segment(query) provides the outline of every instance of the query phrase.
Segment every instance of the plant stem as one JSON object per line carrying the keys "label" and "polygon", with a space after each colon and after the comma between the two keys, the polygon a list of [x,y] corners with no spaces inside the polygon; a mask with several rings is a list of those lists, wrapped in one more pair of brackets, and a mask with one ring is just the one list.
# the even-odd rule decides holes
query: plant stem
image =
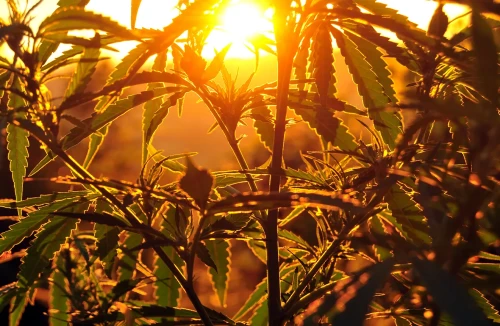
{"label": "plant stem", "polygon": [[[288,46],[285,45],[282,38],[281,46],[278,49],[278,80],[276,104],[276,118],[275,129],[271,167],[272,173],[270,179],[270,192],[279,192],[280,188],[281,178],[279,174],[273,173],[281,169],[282,164],[284,144],[289,84],[291,74],[293,57],[287,51]],[[269,326],[281,325],[280,317],[281,313],[281,295],[279,269],[278,217],[280,212],[276,209],[270,211],[264,225],[264,229],[266,236],[267,270]]]}
{"label": "plant stem", "polygon": [[201,320],[203,321],[204,325],[213,325],[213,324],[207,312],[193,288],[192,284],[187,281],[181,271],[177,267],[170,259],[160,247],[153,247],[154,250],[162,260],[172,272],[181,285],[185,291],[196,310],[200,316]]}

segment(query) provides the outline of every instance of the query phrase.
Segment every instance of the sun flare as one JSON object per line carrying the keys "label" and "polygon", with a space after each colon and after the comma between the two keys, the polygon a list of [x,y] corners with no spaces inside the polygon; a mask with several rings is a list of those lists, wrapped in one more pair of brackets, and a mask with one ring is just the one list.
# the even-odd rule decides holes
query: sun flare
{"label": "sun flare", "polygon": [[248,57],[253,56],[252,52],[245,47],[245,43],[258,34],[265,34],[269,36],[272,30],[272,24],[269,18],[269,13],[265,12],[254,3],[246,1],[233,1],[221,16],[219,20],[219,25],[211,34],[207,40],[207,47],[219,49],[231,42],[232,46],[228,55],[232,57]]}
{"label": "sun flare", "polygon": [[230,35],[234,41],[241,41],[257,33],[267,32],[273,26],[270,26],[270,21],[265,17],[263,12],[255,5],[250,3],[237,3],[228,7],[222,17],[222,29]]}

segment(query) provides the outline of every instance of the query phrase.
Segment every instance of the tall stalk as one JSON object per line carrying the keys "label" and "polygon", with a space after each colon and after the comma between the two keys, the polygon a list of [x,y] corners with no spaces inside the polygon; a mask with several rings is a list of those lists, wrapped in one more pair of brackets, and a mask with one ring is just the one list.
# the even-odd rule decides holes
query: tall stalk
{"label": "tall stalk", "polygon": [[[276,117],[274,139],[271,166],[272,173],[270,179],[270,192],[279,192],[280,188],[281,178],[277,171],[281,168],[283,155],[289,87],[292,69],[294,46],[291,44],[293,40],[287,38],[287,19],[290,9],[290,1],[278,1],[274,21],[274,26],[276,41],[278,64],[278,79],[276,103]],[[281,296],[279,266],[278,220],[279,211],[275,209],[270,211],[264,225],[264,229],[266,237],[267,269],[268,304],[269,326],[281,325]]]}

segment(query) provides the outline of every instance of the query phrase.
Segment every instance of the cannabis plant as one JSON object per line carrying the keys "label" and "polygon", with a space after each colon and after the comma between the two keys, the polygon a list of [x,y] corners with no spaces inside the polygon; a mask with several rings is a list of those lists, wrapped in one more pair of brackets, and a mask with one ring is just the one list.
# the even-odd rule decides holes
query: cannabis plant
{"label": "cannabis plant", "polygon": [[[58,9],[35,25],[33,15],[43,1],[25,9],[23,1],[7,0],[8,13],[0,23],[0,115],[6,127],[6,147],[16,198],[1,200],[0,205],[18,213],[9,229],[0,235],[1,257],[22,257],[17,281],[0,289],[0,308],[9,310],[11,325],[18,325],[26,306],[36,297],[37,289],[50,289],[49,318],[51,325],[81,324],[110,325],[242,324],[261,325],[305,324],[360,325],[367,319],[400,325],[486,325],[499,320],[500,256],[496,254],[500,238],[500,137],[498,56],[494,32],[500,25],[500,5],[495,1],[449,0],[439,4],[426,31],[378,0],[264,0],[259,5],[272,11],[273,36],[260,35],[247,42],[257,57],[262,50],[276,56],[278,80],[255,86],[251,77],[241,82],[224,66],[229,44],[210,59],[200,54],[230,0],[178,0],[179,15],[161,30],[134,28],[141,0],[131,0],[131,29],[85,8],[89,0],[59,0]],[[151,144],[156,131],[164,126],[165,116],[176,106],[182,114],[183,100],[188,93],[195,94],[214,118],[213,132],[222,132],[240,169],[211,172],[198,166],[192,152],[166,156]],[[241,240],[266,264],[267,276],[232,317],[207,307],[197,293],[195,262],[205,264],[216,294],[222,305],[227,299],[231,246]],[[132,181],[93,176],[89,169],[113,122],[130,110],[142,110],[142,122],[128,129],[142,133],[141,172]],[[292,117],[315,132],[323,150],[302,149],[303,168],[288,168],[283,155],[285,132]],[[23,198],[23,183],[55,160],[64,163],[70,173],[50,180],[67,186],[68,191],[49,193],[33,198]],[[117,64],[102,89],[87,90],[104,51],[123,41],[135,41],[135,47]],[[250,166],[241,150],[239,126],[251,123],[260,139],[273,155],[263,167]],[[364,105],[356,107],[339,98],[337,90],[345,83],[336,72],[338,58],[344,59]],[[469,26],[455,33],[443,8],[448,2],[462,3]],[[398,99],[388,62],[412,77],[406,100]],[[67,71],[72,71],[63,98],[53,98],[46,83]],[[47,155],[28,172],[29,138],[32,146],[41,146]],[[342,117],[356,118],[367,136],[359,140]],[[89,146],[84,160],[76,160],[69,150],[87,139]],[[86,105],[95,108],[91,116],[82,120],[71,113]],[[18,252],[18,243],[31,236],[27,250]],[[93,37],[76,36],[76,30],[94,30]],[[67,134],[60,134],[60,124],[72,126]],[[155,252],[153,261],[142,259],[145,252]],[[187,297],[192,305],[180,305],[181,294]],[[176,176],[176,182],[163,182],[168,174]],[[292,230],[294,222],[306,227]],[[315,230],[314,235],[299,230]],[[57,51],[62,44],[69,50]]]}

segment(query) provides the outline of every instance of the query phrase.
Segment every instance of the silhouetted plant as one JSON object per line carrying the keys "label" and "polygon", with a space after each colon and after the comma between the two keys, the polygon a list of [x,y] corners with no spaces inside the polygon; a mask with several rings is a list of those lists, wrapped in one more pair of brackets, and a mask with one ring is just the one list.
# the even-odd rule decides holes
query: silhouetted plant
{"label": "silhouetted plant", "polygon": [[[9,21],[0,21],[0,40],[9,47],[0,59],[0,115],[5,120],[8,156],[17,198],[1,200],[0,206],[18,210],[17,222],[1,235],[0,252],[5,256],[25,238],[35,235],[23,256],[17,282],[0,289],[0,309],[10,305],[10,323],[15,326],[38,288],[50,283],[50,324],[248,324],[255,325],[311,324],[361,325],[365,319],[391,319],[398,325],[487,325],[500,320],[497,309],[500,284],[500,256],[494,254],[499,238],[500,124],[498,110],[498,52],[492,31],[500,26],[500,5],[492,1],[451,1],[469,6],[470,25],[450,38],[444,37],[449,23],[440,3],[426,33],[398,12],[375,0],[299,1],[273,0],[260,5],[273,8],[274,40],[262,35],[249,42],[257,54],[265,50],[277,56],[278,81],[251,88],[252,75],[240,85],[223,64],[229,45],[207,61],[201,54],[205,41],[229,0],[179,1],[180,14],[162,30],[134,28],[141,0],[132,0],[132,30],[86,9],[86,0],[59,0],[58,9],[35,27],[31,22],[33,8],[22,11],[15,0],[8,0]],[[177,106],[182,114],[182,100],[189,92],[197,95],[216,119],[212,129],[220,128],[233,152],[240,170],[209,172],[196,166],[191,159],[194,153],[164,156],[151,145],[153,137],[172,107]],[[227,299],[231,239],[245,242],[266,262],[267,276],[232,319],[203,305],[194,288],[194,263],[197,258],[209,267],[210,279],[222,306]],[[107,133],[110,124],[124,113],[143,106],[141,173],[135,182],[94,177],[88,170]],[[72,175],[55,177],[52,181],[72,185],[72,190],[23,199],[30,135],[37,139],[48,155],[29,173],[30,178],[53,160],[62,160]],[[324,150],[302,154],[306,170],[289,169],[283,161],[283,147],[289,109],[318,134]],[[102,57],[101,50],[130,39],[138,44],[116,66],[103,88],[92,93],[85,90]],[[239,146],[238,125],[251,120],[261,141],[272,153],[269,167],[250,168]],[[365,106],[360,109],[338,99],[334,49],[339,48]],[[416,99],[410,103],[398,101],[386,60],[388,56],[415,76]],[[75,69],[63,98],[53,100],[45,84],[61,69],[73,65]],[[370,144],[356,138],[339,116],[340,112],[356,117],[373,138]],[[299,216],[316,228],[317,243],[309,242],[286,226]],[[76,161],[67,151],[89,137],[89,147],[83,162]],[[83,121],[70,115],[71,110],[93,102],[96,112]],[[150,248],[156,253],[152,267],[142,262],[141,253]],[[186,293],[195,310],[179,307],[180,290]],[[155,302],[141,300],[142,288],[152,285]],[[412,110],[416,119],[404,127],[400,110]],[[69,32],[83,29],[96,31],[92,39],[74,36]],[[164,173],[180,174],[178,182],[164,184],[160,180]],[[59,123],[65,119],[74,126],[65,136],[59,135]],[[343,262],[355,259],[363,261],[363,268],[352,271]],[[123,89],[143,85],[146,90],[122,97]],[[259,179],[270,176],[269,188],[259,189]],[[400,43],[379,33],[382,29],[395,33]],[[247,183],[250,192],[241,193],[232,185]],[[167,52],[173,56],[174,69],[167,71]],[[56,51],[62,43],[72,47],[60,55]],[[148,58],[155,58],[151,69],[144,67]],[[213,81],[220,73],[223,83]]]}

